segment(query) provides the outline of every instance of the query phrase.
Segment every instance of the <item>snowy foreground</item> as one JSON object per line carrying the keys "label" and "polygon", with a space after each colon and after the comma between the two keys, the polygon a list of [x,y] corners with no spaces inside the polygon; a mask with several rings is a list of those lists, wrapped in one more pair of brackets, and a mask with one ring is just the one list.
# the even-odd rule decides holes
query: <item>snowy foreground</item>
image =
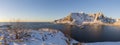
{"label": "snowy foreground", "polygon": [[82,45],[120,45],[120,42],[97,42],[95,43],[82,43]]}
{"label": "snowy foreground", "polygon": [[24,36],[20,39],[15,39],[15,35],[11,33],[10,32],[10,31],[5,32],[7,31],[5,30],[0,30],[0,45],[5,45],[5,43],[8,45],[68,45],[68,43],[71,45],[73,45],[73,43],[78,43],[78,42],[72,39],[70,40],[72,41],[68,41],[68,38],[66,37],[65,36],[63,33],[57,30],[49,29],[45,28],[47,29],[32,30],[27,30],[27,33],[21,36]]}
{"label": "snowy foreground", "polygon": [[101,42],[87,43],[80,43],[78,41],[75,41],[75,40],[71,38],[71,40],[69,40],[69,38],[65,36],[62,32],[58,31],[59,30],[45,28],[37,30],[28,30],[23,33],[21,33],[20,37],[22,38],[18,39],[15,39],[15,35],[12,31],[7,29],[8,28],[0,28],[0,45],[66,45],[71,44],[69,45],[74,45],[78,44],[78,42],[80,45],[120,45],[120,42]]}

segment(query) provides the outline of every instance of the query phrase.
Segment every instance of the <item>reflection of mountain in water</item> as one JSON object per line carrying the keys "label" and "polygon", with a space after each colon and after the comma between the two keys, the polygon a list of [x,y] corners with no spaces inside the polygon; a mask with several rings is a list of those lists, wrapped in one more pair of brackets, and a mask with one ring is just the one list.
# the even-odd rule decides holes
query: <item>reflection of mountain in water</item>
{"label": "reflection of mountain in water", "polygon": [[120,41],[120,34],[119,36],[120,32],[120,28],[112,26],[100,25],[83,25],[85,26],[84,29],[76,30],[77,31],[72,30],[73,35],[72,36],[77,40],[81,42],[95,42],[108,41]]}

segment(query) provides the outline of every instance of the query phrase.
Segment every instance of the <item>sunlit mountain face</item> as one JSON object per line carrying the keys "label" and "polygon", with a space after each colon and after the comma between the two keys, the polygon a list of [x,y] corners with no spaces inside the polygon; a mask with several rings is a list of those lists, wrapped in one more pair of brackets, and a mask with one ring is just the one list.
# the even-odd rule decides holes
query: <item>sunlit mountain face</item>
{"label": "sunlit mountain face", "polygon": [[114,19],[106,16],[102,13],[89,14],[83,13],[70,13],[69,15],[61,19],[56,20],[53,22],[60,23],[67,23],[71,24],[80,25],[88,23],[89,24],[90,23],[91,24],[95,23],[102,24],[109,24],[120,25],[119,23],[120,21],[119,19]]}

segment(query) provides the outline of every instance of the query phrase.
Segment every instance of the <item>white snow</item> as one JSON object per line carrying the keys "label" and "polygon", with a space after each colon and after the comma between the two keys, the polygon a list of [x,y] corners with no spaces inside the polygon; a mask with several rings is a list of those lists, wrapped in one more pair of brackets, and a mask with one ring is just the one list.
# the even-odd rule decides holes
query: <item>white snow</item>
{"label": "white snow", "polygon": [[[7,44],[12,45],[67,45],[69,44],[65,41],[68,41],[68,39],[62,32],[54,29],[44,28],[37,30],[27,30],[26,36],[22,35],[25,36],[21,39],[15,39],[15,35],[10,33],[10,31],[4,30],[0,30],[0,45],[4,45],[5,42],[3,41],[5,41],[4,38],[8,40],[6,40],[7,42]],[[72,45],[74,43],[79,43],[73,39],[70,41],[69,41],[71,44]]]}
{"label": "white snow", "polygon": [[97,42],[95,43],[82,43],[82,45],[120,45],[120,42]]}

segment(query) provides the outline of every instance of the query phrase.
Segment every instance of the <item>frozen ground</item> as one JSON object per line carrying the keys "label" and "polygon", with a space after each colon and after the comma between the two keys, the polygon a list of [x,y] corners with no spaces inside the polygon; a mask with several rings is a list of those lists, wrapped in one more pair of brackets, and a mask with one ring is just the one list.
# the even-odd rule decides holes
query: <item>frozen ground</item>
{"label": "frozen ground", "polygon": [[120,45],[120,42],[97,42],[95,43],[82,43],[82,45]]}
{"label": "frozen ground", "polygon": [[65,37],[65,35],[61,32],[57,30],[51,29],[46,29],[48,28],[36,30],[29,30],[25,31],[28,33],[22,34],[21,33],[22,38],[18,39],[15,39],[15,35],[12,33],[10,32],[12,31],[6,31],[6,27],[5,29],[0,30],[0,45],[6,45],[4,44],[11,45],[68,45],[69,42],[71,45],[73,45],[73,43],[78,43],[78,42],[72,39],[69,41],[67,37]]}

